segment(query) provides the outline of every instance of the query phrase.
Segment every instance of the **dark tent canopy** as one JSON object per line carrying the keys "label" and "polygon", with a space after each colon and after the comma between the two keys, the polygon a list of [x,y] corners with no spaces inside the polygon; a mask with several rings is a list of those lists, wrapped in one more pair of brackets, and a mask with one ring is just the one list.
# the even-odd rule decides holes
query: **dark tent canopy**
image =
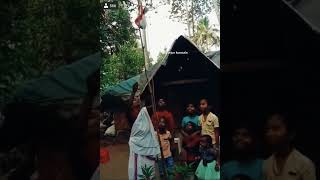
{"label": "dark tent canopy", "polygon": [[[280,107],[289,109],[301,122],[298,127],[297,138],[295,144],[300,151],[315,162],[317,167],[320,162],[319,153],[319,148],[315,147],[309,140],[318,130],[316,123],[319,119],[318,110],[320,100],[319,89],[316,82],[319,74],[314,71],[309,71],[313,68],[318,68],[315,62],[319,60],[320,40],[319,32],[298,13],[284,1],[244,1],[232,0],[224,3],[225,10],[230,12],[224,14],[223,26],[224,28],[221,45],[223,48],[223,71],[237,72],[235,73],[223,73],[222,80],[223,100],[221,118],[223,121],[223,126],[221,126],[221,132],[223,152],[221,159],[225,162],[233,158],[234,153],[232,150],[232,126],[236,123],[246,121],[257,128],[258,134],[256,134],[262,144],[264,143],[263,138],[263,130],[266,120],[272,111]],[[268,153],[266,148],[260,148],[261,154]]]}
{"label": "dark tent canopy", "polygon": [[15,93],[14,98],[11,103],[29,103],[41,105],[51,104],[63,101],[70,100],[77,100],[81,98],[86,94],[87,90],[87,78],[95,72],[99,70],[101,63],[101,57],[100,53],[97,53],[86,57],[69,65],[62,66],[53,72],[43,76],[38,79],[32,80],[27,82],[19,87],[18,88]]}
{"label": "dark tent canopy", "polygon": [[311,65],[318,61],[317,55],[320,49],[319,43],[320,39],[319,31],[292,7],[282,0],[278,1],[270,1],[266,0],[260,1],[244,1],[232,0],[225,3],[225,13],[223,17],[223,24],[224,30],[222,36],[221,46],[223,47],[224,58],[223,71],[242,71],[253,70],[259,68],[263,69],[278,68],[294,69],[302,66],[307,67],[318,67]]}
{"label": "dark tent canopy", "polygon": [[[199,66],[199,64],[209,65],[209,66],[216,70],[220,68],[220,51],[210,52],[204,54],[189,40],[183,36],[181,36],[175,40],[171,48],[167,53],[164,59],[156,64],[149,70],[131,78],[127,80],[123,81],[118,84],[107,89],[104,94],[102,98],[104,102],[110,102],[121,101],[118,99],[122,99],[124,101],[128,100],[128,99],[131,94],[132,88],[135,83],[139,82],[139,88],[142,93],[144,92],[147,86],[149,81],[153,79],[156,74],[163,69],[167,69],[166,66],[169,61],[175,61],[174,67],[180,72],[179,75],[181,77],[170,77],[169,79],[171,80],[175,78],[177,79],[181,78],[186,75],[188,75],[183,78],[189,78],[189,81],[192,75],[199,76],[203,73],[200,66],[198,70],[192,68]],[[181,68],[183,69],[178,70],[177,68]],[[185,69],[182,68],[186,67]]]}
{"label": "dark tent canopy", "polygon": [[119,103],[119,97],[126,101],[131,93],[132,86],[135,82],[139,83],[140,96],[145,100],[147,105],[150,105],[150,93],[148,85],[153,80],[156,99],[162,97],[166,98],[169,104],[169,108],[176,112],[177,118],[181,116],[185,105],[188,101],[197,104],[200,98],[205,97],[212,100],[214,106],[218,107],[218,87],[219,83],[218,76],[219,69],[220,53],[218,52],[211,53],[210,58],[199,50],[193,43],[184,36],[181,36],[175,40],[172,46],[163,60],[155,65],[148,71],[126,81],[124,81],[117,85],[107,90],[102,99],[102,103],[104,107],[117,106]]}

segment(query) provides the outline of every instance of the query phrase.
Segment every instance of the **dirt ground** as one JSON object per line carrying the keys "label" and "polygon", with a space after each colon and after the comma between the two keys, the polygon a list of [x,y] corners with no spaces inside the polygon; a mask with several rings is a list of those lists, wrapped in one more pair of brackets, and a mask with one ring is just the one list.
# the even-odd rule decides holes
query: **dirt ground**
{"label": "dirt ground", "polygon": [[[113,142],[114,138],[108,137],[103,136],[101,143],[102,146],[107,147],[110,157],[110,161],[106,164],[102,164],[100,168],[100,180],[127,180],[128,178],[128,169],[129,151],[129,147],[128,143],[129,139],[129,134],[125,134],[127,135],[118,136],[116,140],[114,141]],[[157,165],[156,167],[157,171],[156,170],[156,175],[157,179],[160,179]],[[177,136],[180,137],[181,135]]]}
{"label": "dirt ground", "polygon": [[[105,138],[102,140],[104,145],[108,149],[110,157],[110,161],[106,164],[102,164],[100,168],[100,180],[127,180],[128,178],[128,169],[129,151],[129,147],[128,143],[129,137],[120,137],[114,142],[116,143],[112,143],[112,138]],[[157,179],[160,179],[157,171],[156,173]]]}
{"label": "dirt ground", "polygon": [[110,160],[107,164],[103,164],[101,167],[100,172],[100,179],[103,180],[124,180],[128,179],[128,166],[129,152],[129,148],[128,144],[114,144],[116,145],[111,145],[107,146],[110,156]]}

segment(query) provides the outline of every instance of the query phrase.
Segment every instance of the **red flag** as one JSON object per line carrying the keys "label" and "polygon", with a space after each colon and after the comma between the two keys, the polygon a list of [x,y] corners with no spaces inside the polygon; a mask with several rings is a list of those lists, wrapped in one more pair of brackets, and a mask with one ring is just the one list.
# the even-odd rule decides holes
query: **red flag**
{"label": "red flag", "polygon": [[137,18],[135,19],[135,23],[139,28],[144,29],[146,26],[144,14],[144,9],[142,5],[139,5],[138,10],[139,8],[139,13]]}

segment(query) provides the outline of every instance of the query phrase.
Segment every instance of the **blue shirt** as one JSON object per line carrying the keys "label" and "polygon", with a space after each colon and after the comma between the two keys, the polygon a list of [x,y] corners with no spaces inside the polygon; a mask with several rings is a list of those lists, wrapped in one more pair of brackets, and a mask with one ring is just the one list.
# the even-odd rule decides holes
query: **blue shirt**
{"label": "blue shirt", "polygon": [[212,148],[208,148],[204,149],[200,147],[199,150],[200,155],[202,160],[204,161],[211,162],[211,161],[216,160],[216,154],[214,153],[218,153]]}
{"label": "blue shirt", "polygon": [[253,180],[262,180],[263,178],[262,174],[263,160],[257,159],[247,163],[242,163],[238,161],[230,161],[223,165],[221,171],[221,180],[232,180],[232,179],[235,175],[242,174],[248,176]]}
{"label": "blue shirt", "polygon": [[187,124],[188,122],[192,122],[198,126],[199,126],[199,122],[200,124],[199,120],[199,116],[195,115],[196,116],[185,116],[182,120],[182,124],[180,125],[184,128]]}

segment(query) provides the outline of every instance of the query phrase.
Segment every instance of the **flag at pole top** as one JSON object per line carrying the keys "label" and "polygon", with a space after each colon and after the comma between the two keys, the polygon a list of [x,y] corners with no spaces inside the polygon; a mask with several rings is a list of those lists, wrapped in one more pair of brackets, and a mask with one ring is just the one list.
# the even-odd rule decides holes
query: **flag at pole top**
{"label": "flag at pole top", "polygon": [[144,29],[146,28],[146,23],[145,16],[144,16],[147,10],[147,9],[142,6],[142,4],[139,4],[138,9],[138,16],[135,20],[135,23],[139,28]]}

